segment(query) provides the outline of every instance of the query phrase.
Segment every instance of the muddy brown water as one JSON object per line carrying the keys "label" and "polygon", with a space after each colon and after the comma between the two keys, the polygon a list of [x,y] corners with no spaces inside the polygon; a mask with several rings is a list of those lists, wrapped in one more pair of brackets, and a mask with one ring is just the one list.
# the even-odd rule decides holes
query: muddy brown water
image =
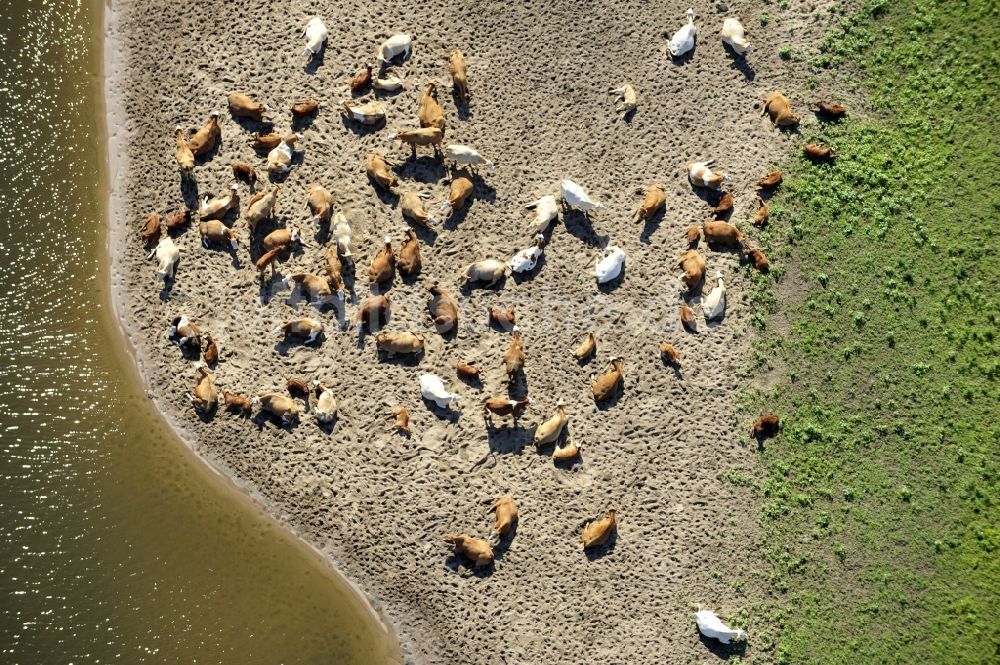
{"label": "muddy brown water", "polygon": [[96,1],[15,0],[0,9],[0,243],[0,643],[0,663],[382,663],[396,659],[395,647],[383,626],[350,587],[323,560],[183,447],[146,399],[110,313],[106,259],[106,180],[101,65],[103,7]]}

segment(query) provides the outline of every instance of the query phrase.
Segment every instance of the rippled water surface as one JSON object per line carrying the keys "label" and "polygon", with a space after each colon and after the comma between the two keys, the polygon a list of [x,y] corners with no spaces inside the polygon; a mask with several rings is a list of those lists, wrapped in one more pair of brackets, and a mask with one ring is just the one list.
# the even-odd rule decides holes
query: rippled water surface
{"label": "rippled water surface", "polygon": [[105,309],[107,277],[102,253],[105,237],[103,111],[100,105],[100,4],[93,2],[14,0],[0,5],[0,268],[0,663],[384,663],[389,651],[380,628],[350,592],[320,560],[180,447],[144,398]]}

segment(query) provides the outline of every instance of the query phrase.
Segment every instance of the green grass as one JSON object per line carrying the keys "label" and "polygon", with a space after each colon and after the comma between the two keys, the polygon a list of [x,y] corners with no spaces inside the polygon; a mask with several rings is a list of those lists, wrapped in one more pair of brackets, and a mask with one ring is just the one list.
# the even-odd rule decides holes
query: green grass
{"label": "green grass", "polygon": [[746,394],[746,417],[770,410],[782,416],[782,432],[758,454],[764,478],[759,485],[769,600],[751,649],[785,663],[986,663],[1000,660],[1000,415],[998,317],[1000,207],[996,179],[1000,159],[994,126],[1000,116],[997,100],[1000,45],[1000,5],[986,0],[942,4],[904,0],[870,3],[824,43],[813,74],[818,80],[864,76],[873,116],[803,130],[803,139],[831,144],[839,156],[834,164],[814,165],[800,158],[784,166],[790,175],[772,203],[772,226],[759,238],[775,264],[788,266],[773,279],[754,276],[753,305],[769,314],[753,319],[762,332],[754,357],[758,374],[773,368],[780,381],[771,389]]}

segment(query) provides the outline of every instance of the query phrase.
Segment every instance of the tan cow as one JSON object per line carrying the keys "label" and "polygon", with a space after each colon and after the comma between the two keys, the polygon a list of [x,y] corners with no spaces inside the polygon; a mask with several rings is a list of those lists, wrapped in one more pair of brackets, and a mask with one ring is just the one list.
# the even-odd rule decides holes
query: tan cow
{"label": "tan cow", "polygon": [[588,549],[602,545],[608,542],[617,525],[616,516],[616,509],[610,508],[602,519],[593,521],[586,526],[581,537],[584,549]]}
{"label": "tan cow", "polygon": [[425,127],[438,128],[442,133],[442,138],[445,128],[445,119],[443,111],[437,101],[436,84],[430,81],[426,86],[420,101],[418,112],[418,119],[421,127]]}
{"label": "tan cow", "polygon": [[495,513],[495,523],[493,531],[494,535],[502,538],[510,534],[514,527],[519,515],[518,508],[511,495],[508,494],[501,497],[490,507],[490,511]]}
{"label": "tan cow", "polygon": [[240,92],[231,92],[228,97],[228,103],[229,109],[233,116],[248,119],[259,123],[264,121],[264,114],[271,111],[270,107],[258,102],[254,102],[248,95]]}
{"label": "tan cow", "polygon": [[457,49],[451,49],[449,56],[449,72],[451,75],[455,91],[462,102],[467,104],[470,100],[471,95],[469,91],[467,69],[463,53]]}

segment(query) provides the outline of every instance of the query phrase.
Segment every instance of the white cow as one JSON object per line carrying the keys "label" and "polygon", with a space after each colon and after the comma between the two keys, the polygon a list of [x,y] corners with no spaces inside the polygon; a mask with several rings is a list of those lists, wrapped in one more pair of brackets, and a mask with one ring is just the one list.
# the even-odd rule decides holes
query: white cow
{"label": "white cow", "polygon": [[157,280],[165,282],[169,279],[174,279],[177,264],[179,260],[179,250],[172,240],[169,236],[164,236],[159,242],[149,256],[151,258],[155,255],[158,265],[156,276]]}
{"label": "white cow", "polygon": [[459,409],[460,396],[456,394],[448,392],[445,387],[442,379],[435,375],[431,374],[422,374],[419,378],[421,394],[424,398],[435,403],[438,407],[446,409]]}
{"label": "white cow", "polygon": [[747,635],[744,631],[737,629],[733,629],[725,625],[714,612],[706,610],[699,610],[694,616],[699,630],[704,636],[718,640],[724,644],[728,644],[734,640],[738,642],[747,640]]}
{"label": "white cow", "polygon": [[544,235],[538,234],[535,238],[535,243],[531,246],[521,250],[510,260],[508,264],[512,272],[517,273],[529,272],[534,269],[543,252],[542,247],[544,240]]}
{"label": "white cow", "polygon": [[372,101],[362,104],[356,104],[346,100],[342,102],[344,115],[355,121],[367,126],[374,125],[386,119],[386,113],[384,107],[376,101]]}
{"label": "white cow", "polygon": [[403,87],[404,81],[396,76],[388,76],[385,78],[381,78],[377,76],[373,78],[372,87],[376,90],[390,92],[398,90]]}
{"label": "white cow", "polygon": [[593,201],[582,187],[573,181],[565,178],[561,183],[560,190],[564,203],[568,206],[586,213],[593,209],[601,210],[605,208],[604,204]]}
{"label": "white cow", "polygon": [[479,260],[466,268],[465,275],[466,279],[470,281],[481,281],[488,282],[488,287],[492,287],[497,282],[505,276],[508,266],[501,261],[493,259]]}
{"label": "white cow", "polygon": [[337,212],[334,217],[334,234],[336,241],[338,254],[345,259],[352,260],[352,231],[349,222],[342,212]]}
{"label": "white cow", "polygon": [[305,139],[301,134],[296,134],[285,137],[279,144],[279,145],[269,152],[267,159],[267,169],[269,173],[282,174],[287,173],[291,170],[294,146],[296,142]]}
{"label": "white cow", "polygon": [[697,29],[693,22],[695,14],[693,9],[689,8],[686,13],[688,19],[688,23],[675,32],[671,39],[667,44],[667,48],[673,58],[682,56],[694,48],[697,34]]}
{"label": "white cow", "polygon": [[444,150],[446,158],[458,165],[481,166],[485,166],[489,174],[493,174],[495,170],[494,163],[486,159],[482,156],[474,148],[459,144],[448,144]]}
{"label": "white cow", "polygon": [[621,248],[609,245],[605,251],[609,253],[602,259],[597,262],[595,269],[595,273],[598,283],[601,284],[611,281],[618,277],[621,273],[626,256],[624,252]]}
{"label": "white cow", "polygon": [[336,418],[338,411],[338,405],[333,392],[318,380],[314,379],[313,384],[318,390],[319,394],[316,406],[314,410],[318,422],[325,424],[332,422]]}
{"label": "white cow", "polygon": [[412,50],[413,36],[405,34],[398,34],[391,37],[381,44],[376,55],[378,62],[383,66],[402,53],[404,60],[410,57]]}
{"label": "white cow", "polygon": [[738,19],[734,18],[728,18],[724,20],[721,32],[722,41],[727,44],[737,53],[742,55],[753,51],[753,45],[746,39],[744,28]]}
{"label": "white cow", "polygon": [[320,52],[328,39],[328,31],[322,20],[318,16],[314,16],[308,22],[302,34],[308,41],[302,54],[311,58]]}
{"label": "white cow", "polygon": [[535,210],[535,218],[532,225],[532,230],[536,235],[544,233],[548,228],[552,221],[556,219],[558,215],[558,204],[554,195],[546,195],[534,202],[527,204],[526,208]]}
{"label": "white cow", "polygon": [[701,305],[704,316],[707,321],[721,317],[724,314],[726,302],[726,292],[723,280],[723,275],[719,270],[716,273],[717,284],[708,295],[701,300]]}

